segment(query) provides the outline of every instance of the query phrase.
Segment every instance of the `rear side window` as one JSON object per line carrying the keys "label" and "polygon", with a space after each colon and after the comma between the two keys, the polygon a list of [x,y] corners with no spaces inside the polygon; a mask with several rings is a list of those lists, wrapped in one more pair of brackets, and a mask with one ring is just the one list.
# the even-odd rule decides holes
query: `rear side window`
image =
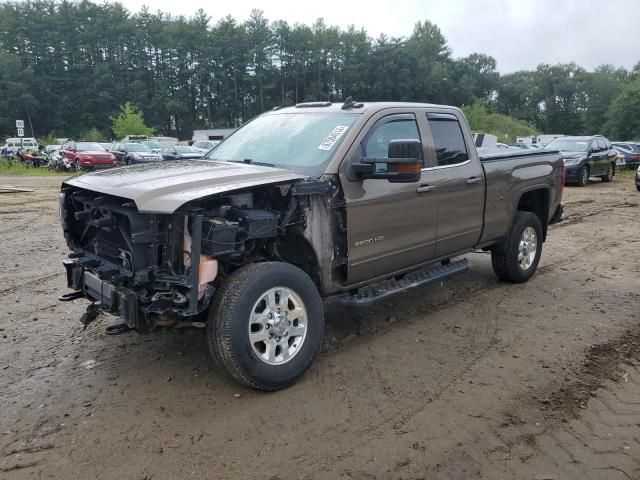
{"label": "rear side window", "polygon": [[433,138],[437,157],[437,165],[442,166],[453,165],[466,162],[469,158],[461,127],[456,117],[450,114],[444,114],[428,113],[427,117]]}

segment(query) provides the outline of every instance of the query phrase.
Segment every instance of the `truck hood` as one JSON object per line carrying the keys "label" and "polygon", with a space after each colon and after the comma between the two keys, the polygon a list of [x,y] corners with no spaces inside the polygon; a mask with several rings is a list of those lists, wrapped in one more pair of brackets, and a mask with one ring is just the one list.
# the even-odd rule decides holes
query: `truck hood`
{"label": "truck hood", "polygon": [[212,195],[260,185],[265,185],[304,179],[305,177],[283,169],[248,164],[206,160],[179,160],[157,162],[112,169],[86,174],[69,179],[64,184],[133,200],[140,212],[172,213],[187,202]]}

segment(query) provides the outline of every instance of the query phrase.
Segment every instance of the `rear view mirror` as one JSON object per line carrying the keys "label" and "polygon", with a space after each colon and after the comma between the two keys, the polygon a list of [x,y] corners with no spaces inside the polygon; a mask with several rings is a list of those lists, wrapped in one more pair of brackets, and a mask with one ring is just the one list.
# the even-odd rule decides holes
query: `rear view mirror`
{"label": "rear view mirror", "polygon": [[352,163],[350,167],[352,171],[361,179],[386,179],[392,183],[409,183],[418,182],[421,176],[422,162],[422,143],[418,140],[393,140],[389,143],[387,158],[374,158],[366,157],[361,159],[359,163]]}

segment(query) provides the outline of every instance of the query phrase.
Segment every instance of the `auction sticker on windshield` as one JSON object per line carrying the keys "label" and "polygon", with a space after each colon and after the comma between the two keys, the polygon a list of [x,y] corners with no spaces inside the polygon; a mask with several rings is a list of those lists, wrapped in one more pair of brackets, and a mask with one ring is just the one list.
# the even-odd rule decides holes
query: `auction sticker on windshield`
{"label": "auction sticker on windshield", "polygon": [[348,126],[341,126],[339,125],[334,128],[318,147],[317,149],[329,151],[333,146],[348,129]]}

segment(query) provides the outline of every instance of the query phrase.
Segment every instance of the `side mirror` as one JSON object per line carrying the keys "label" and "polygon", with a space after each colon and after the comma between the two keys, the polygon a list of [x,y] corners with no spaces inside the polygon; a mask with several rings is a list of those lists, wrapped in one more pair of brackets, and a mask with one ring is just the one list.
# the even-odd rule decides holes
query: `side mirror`
{"label": "side mirror", "polygon": [[422,151],[422,143],[418,140],[393,140],[389,143],[387,158],[372,158],[368,157],[362,158],[359,163],[353,163],[349,166],[354,174],[361,179],[386,179],[391,183],[411,183],[418,182],[421,176],[422,160],[420,159]]}

